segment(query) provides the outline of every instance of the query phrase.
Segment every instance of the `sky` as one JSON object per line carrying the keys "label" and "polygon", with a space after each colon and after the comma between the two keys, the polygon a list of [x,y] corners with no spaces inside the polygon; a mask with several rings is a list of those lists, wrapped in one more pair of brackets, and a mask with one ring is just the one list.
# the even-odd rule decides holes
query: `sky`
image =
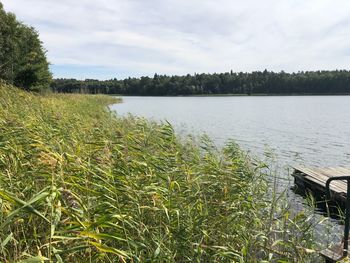
{"label": "sky", "polygon": [[6,11],[14,12],[19,20],[36,28],[46,50],[53,74],[55,78],[102,79],[150,76],[155,74],[180,75],[199,73],[227,72],[231,70],[248,72],[260,70],[295,72],[309,70],[323,70],[350,69],[350,0],[344,0],[169,0],[1,0]]}

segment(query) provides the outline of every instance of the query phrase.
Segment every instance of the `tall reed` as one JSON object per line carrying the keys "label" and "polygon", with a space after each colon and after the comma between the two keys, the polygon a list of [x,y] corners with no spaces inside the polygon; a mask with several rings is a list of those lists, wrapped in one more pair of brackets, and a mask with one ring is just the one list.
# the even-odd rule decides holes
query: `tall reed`
{"label": "tall reed", "polygon": [[219,151],[208,138],[203,137],[198,145],[191,140],[178,140],[170,123],[154,123],[141,118],[116,116],[106,110],[107,105],[118,101],[114,98],[105,96],[53,94],[37,95],[24,92],[4,84],[0,84],[0,261],[5,262],[227,262],[299,262],[316,259],[310,216],[304,212],[292,215],[281,195],[267,194],[272,187],[266,176],[266,167],[262,164],[253,164],[250,158],[232,142]]}

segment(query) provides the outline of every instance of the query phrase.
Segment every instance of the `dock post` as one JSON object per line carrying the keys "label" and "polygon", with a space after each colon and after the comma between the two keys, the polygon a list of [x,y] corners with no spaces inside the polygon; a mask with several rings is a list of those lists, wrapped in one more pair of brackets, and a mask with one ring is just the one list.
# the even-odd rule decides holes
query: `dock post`
{"label": "dock post", "polygon": [[344,233],[344,248],[343,255],[344,257],[348,255],[348,250],[349,232],[350,214],[350,181],[348,178],[347,183],[347,193],[346,210],[345,222]]}

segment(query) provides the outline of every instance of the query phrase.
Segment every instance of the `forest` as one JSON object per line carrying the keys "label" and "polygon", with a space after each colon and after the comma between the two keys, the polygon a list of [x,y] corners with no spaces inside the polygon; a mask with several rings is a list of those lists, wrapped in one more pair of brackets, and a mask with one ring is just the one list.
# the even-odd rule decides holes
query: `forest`
{"label": "forest", "polygon": [[88,79],[84,80],[68,79],[56,79],[52,82],[51,87],[53,91],[69,93],[108,94],[135,95],[142,96],[165,96],[188,95],[232,94],[242,94],[249,95],[253,94],[276,95],[330,94],[350,94],[350,71],[346,70],[320,71],[310,71],[293,73],[279,72],[274,72],[265,70],[248,73],[241,72],[237,73],[232,71],[224,73],[204,74],[198,74],[182,76],[174,76],[160,75],[156,74],[152,77],[128,78],[121,80],[116,79],[104,80],[100,80]]}

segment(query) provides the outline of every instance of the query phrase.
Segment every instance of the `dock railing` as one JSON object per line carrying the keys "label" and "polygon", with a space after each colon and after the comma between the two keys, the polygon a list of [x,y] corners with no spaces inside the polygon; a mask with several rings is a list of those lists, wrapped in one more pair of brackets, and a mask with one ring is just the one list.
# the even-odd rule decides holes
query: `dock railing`
{"label": "dock railing", "polygon": [[329,178],[326,182],[326,186],[327,198],[329,201],[331,198],[331,194],[330,185],[332,181],[338,180],[347,181],[347,189],[346,208],[345,223],[344,230],[344,234],[343,257],[347,257],[348,255],[349,232],[350,214],[350,176],[337,176]]}

